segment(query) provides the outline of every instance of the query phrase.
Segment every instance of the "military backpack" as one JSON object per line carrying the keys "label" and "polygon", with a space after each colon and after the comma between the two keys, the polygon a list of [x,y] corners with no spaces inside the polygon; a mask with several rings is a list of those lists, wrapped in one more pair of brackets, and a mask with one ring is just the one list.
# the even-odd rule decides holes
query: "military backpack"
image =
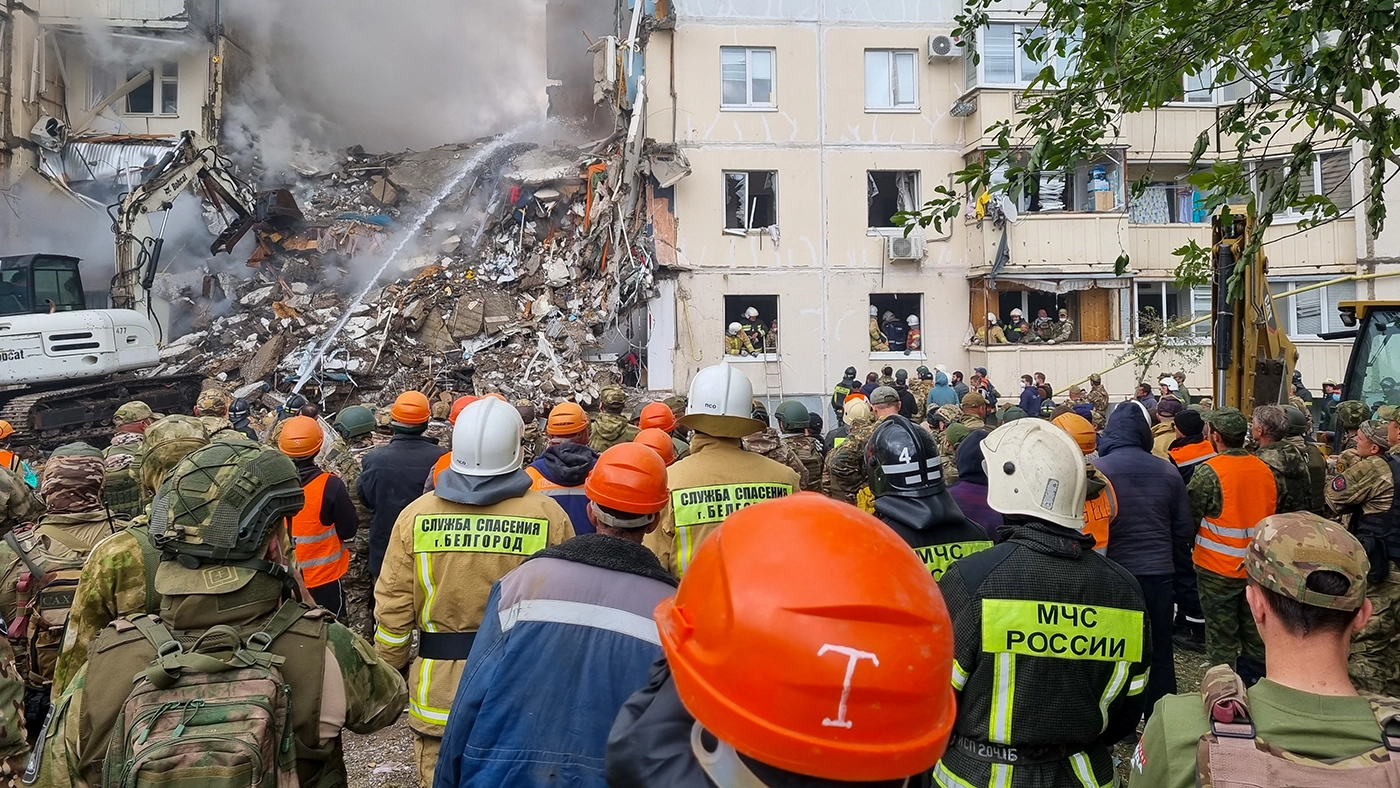
{"label": "military backpack", "polygon": [[1197,785],[1201,788],[1303,788],[1339,786],[1350,788],[1393,788],[1400,785],[1400,700],[1378,696],[1367,696],[1378,723],[1377,746],[1355,757],[1327,761],[1311,760],[1286,751],[1257,738],[1243,681],[1227,665],[1219,665],[1208,671],[1202,682],[1201,692],[1211,730],[1199,739],[1197,754]]}

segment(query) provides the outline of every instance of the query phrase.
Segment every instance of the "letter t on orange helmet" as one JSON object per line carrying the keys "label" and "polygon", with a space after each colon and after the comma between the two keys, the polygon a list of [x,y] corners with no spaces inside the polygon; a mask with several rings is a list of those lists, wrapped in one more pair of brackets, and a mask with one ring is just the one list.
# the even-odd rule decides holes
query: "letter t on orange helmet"
{"label": "letter t on orange helmet", "polygon": [[[936,583],[907,544],[878,520],[856,508],[811,492],[740,508],[700,545],[674,598],[661,602],[654,614],[681,701],[700,724],[727,745],[767,765],[806,776],[851,782],[901,779],[928,771],[943,754],[957,713],[951,681],[954,645],[951,621]],[[762,483],[734,485],[729,492],[740,501],[764,497]]]}
{"label": "letter t on orange helmet", "polygon": [[642,408],[639,416],[638,427],[643,430],[651,428],[656,428],[666,432],[672,431],[676,425],[676,418],[669,406],[662,402],[653,402]]}
{"label": "letter t on orange helmet", "polygon": [[391,413],[393,421],[403,426],[414,427],[426,424],[431,417],[431,406],[426,396],[419,391],[414,390],[405,392],[398,397],[392,406]]}
{"label": "letter t on orange helmet", "polygon": [[319,422],[315,419],[305,416],[296,416],[287,420],[283,426],[278,439],[278,448],[287,457],[297,459],[315,456],[323,446],[324,434]]}

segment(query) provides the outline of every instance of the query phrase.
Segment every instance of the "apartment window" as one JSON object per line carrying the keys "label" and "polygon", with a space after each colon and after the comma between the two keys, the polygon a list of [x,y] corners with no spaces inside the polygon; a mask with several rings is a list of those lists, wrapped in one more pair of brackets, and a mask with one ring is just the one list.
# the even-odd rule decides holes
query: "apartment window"
{"label": "apartment window", "polygon": [[867,189],[868,229],[899,227],[894,220],[895,215],[902,212],[912,212],[919,207],[918,185],[919,173],[915,171],[867,171]]}
{"label": "apartment window", "polygon": [[878,329],[870,331],[871,353],[891,352],[900,354],[922,352],[921,332],[922,312],[922,293],[900,293],[896,294],[871,294],[868,301],[871,309],[875,314],[871,317],[876,321]]}
{"label": "apartment window", "polygon": [[[1318,154],[1313,160],[1310,173],[1303,173],[1299,183],[1299,198],[1320,194],[1325,195],[1333,201],[1339,210],[1345,212],[1354,208],[1350,180],[1351,167],[1350,154],[1347,150]],[[1255,190],[1260,206],[1265,205],[1277,189],[1276,183],[1266,183],[1271,178],[1276,181],[1282,178],[1284,171],[1283,160],[1276,159],[1263,161],[1255,167]],[[1305,214],[1295,208],[1291,207],[1276,214],[1276,218],[1291,219],[1302,219]]]}
{"label": "apartment window", "polygon": [[[1112,157],[1092,162],[1082,162],[1070,170],[1058,172],[1021,173],[1022,182],[1013,191],[1019,212],[1031,212],[1079,211],[1084,212],[1114,212],[1123,210],[1125,205],[1123,169],[1120,161]],[[1001,166],[992,171],[991,180],[994,185],[1007,182],[1007,166]]]}
{"label": "apartment window", "polygon": [[[1342,282],[1329,285],[1275,301],[1275,309],[1286,331],[1293,337],[1308,338],[1315,335],[1344,330],[1340,321],[1338,308],[1339,302],[1356,299],[1356,287],[1354,282]],[[1324,280],[1291,279],[1270,281],[1270,291],[1276,294],[1303,287]]]}
{"label": "apartment window", "polygon": [[918,108],[918,95],[916,61],[917,53],[913,50],[865,50],[865,105],[867,110],[914,110]]}
{"label": "apartment window", "polygon": [[721,47],[722,106],[726,108],[771,108],[776,106],[774,90],[776,50],[768,48]]}
{"label": "apartment window", "polygon": [[[1212,313],[1210,289],[1205,287],[1181,288],[1170,282],[1139,282],[1137,284],[1138,336],[1150,336],[1153,332],[1153,325],[1159,322],[1169,324],[1206,316]],[[1211,325],[1209,320],[1194,324],[1190,330],[1191,336],[1203,341],[1209,341]]]}
{"label": "apartment window", "polygon": [[[724,300],[725,350],[727,356],[743,357],[778,353],[778,295],[725,295]],[[729,336],[729,328],[737,323],[740,327],[739,336]],[[748,311],[757,310],[758,318],[749,318]]]}
{"label": "apartment window", "polygon": [[725,171],[724,175],[725,211],[725,230],[745,232],[777,225],[776,200],[777,171]]}
{"label": "apartment window", "polygon": [[[163,114],[170,115],[178,114],[179,71],[177,62],[171,61],[149,66],[152,78],[126,95],[126,114],[133,115]],[[138,67],[127,71],[127,80],[134,78],[146,69]]]}
{"label": "apartment window", "polygon": [[980,66],[980,80],[969,65],[969,82],[991,86],[1004,85],[1022,86],[1030,83],[1048,66],[1053,66],[1057,74],[1068,74],[1074,69],[1074,42],[1067,48],[1065,57],[1058,57],[1054,40],[1047,42],[1046,51],[1037,58],[1028,51],[1024,42],[1045,36],[1041,29],[1032,24],[994,23],[984,28],[979,36]]}

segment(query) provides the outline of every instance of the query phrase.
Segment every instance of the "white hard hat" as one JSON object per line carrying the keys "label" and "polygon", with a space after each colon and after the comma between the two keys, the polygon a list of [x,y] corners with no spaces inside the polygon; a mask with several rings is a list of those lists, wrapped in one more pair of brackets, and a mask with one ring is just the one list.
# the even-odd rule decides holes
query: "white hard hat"
{"label": "white hard hat", "polygon": [[883,319],[887,321],[893,320],[895,316],[893,312],[886,310],[883,315]]}
{"label": "white hard hat", "polygon": [[1014,316],[1019,316],[1024,314],[1020,308],[1013,308],[1010,314]]}
{"label": "white hard hat", "polygon": [[741,324],[737,322],[729,323],[727,329],[730,336],[737,335],[742,328]]}
{"label": "white hard hat", "polygon": [[745,310],[744,315],[751,319],[757,317],[759,313],[757,309],[751,306]]}
{"label": "white hard hat", "polygon": [[869,312],[870,316],[875,317],[879,316],[879,311],[877,306],[871,305],[869,308]]}
{"label": "white hard hat", "polygon": [[1022,515],[1082,532],[1085,526],[1084,510],[1087,482],[1083,454],[1074,439],[1066,432],[1039,418],[1016,420],[991,432],[982,443],[988,487],[987,502],[992,509],[1004,515]]}
{"label": "white hard hat", "polygon": [[717,437],[740,438],[765,429],[767,425],[751,417],[753,412],[753,387],[747,376],[737,368],[725,362],[699,371],[691,382],[685,415],[679,420],[680,424],[696,431]]}
{"label": "white hard hat", "polygon": [[919,319],[917,315],[911,315],[907,318],[906,322],[909,326],[914,327],[919,326]]}
{"label": "white hard hat", "polygon": [[1175,379],[1170,377],[1164,377],[1159,381],[1159,385],[1166,386],[1170,392],[1175,392],[1179,390],[1179,385]]}
{"label": "white hard hat", "polygon": [[524,424],[516,408],[503,400],[488,396],[468,405],[459,415],[453,430],[451,470],[462,475],[473,477],[490,477],[501,476],[520,469],[523,457]]}
{"label": "white hard hat", "polygon": [[988,312],[986,317],[989,322],[995,323],[998,319],[995,313]]}

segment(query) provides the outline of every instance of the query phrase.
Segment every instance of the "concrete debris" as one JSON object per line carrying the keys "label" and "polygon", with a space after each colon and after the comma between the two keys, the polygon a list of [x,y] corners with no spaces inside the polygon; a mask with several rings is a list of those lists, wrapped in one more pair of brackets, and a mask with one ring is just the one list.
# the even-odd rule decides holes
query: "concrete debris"
{"label": "concrete debris", "polygon": [[[587,151],[512,143],[468,175],[411,240],[402,271],[387,273],[352,312],[303,393],[334,408],[350,401],[387,403],[402,389],[416,388],[433,394],[497,392],[544,406],[572,396],[589,406],[604,386],[621,381],[635,383],[614,360],[628,351],[603,345],[608,331],[630,343],[628,314],[655,295],[656,245],[649,208],[655,183],[645,173],[629,184],[623,180],[624,141],[618,138]],[[336,323],[366,279],[428,203],[487,140],[470,145],[377,156],[352,147],[333,165],[303,169],[304,182],[294,189],[306,222],[290,232],[258,232],[245,280],[223,274],[163,283],[197,326],[176,324],[152,376],[200,372],[234,389],[265,382],[275,391],[288,391],[301,363]],[[670,179],[689,166],[668,153],[665,165],[651,167]]]}

